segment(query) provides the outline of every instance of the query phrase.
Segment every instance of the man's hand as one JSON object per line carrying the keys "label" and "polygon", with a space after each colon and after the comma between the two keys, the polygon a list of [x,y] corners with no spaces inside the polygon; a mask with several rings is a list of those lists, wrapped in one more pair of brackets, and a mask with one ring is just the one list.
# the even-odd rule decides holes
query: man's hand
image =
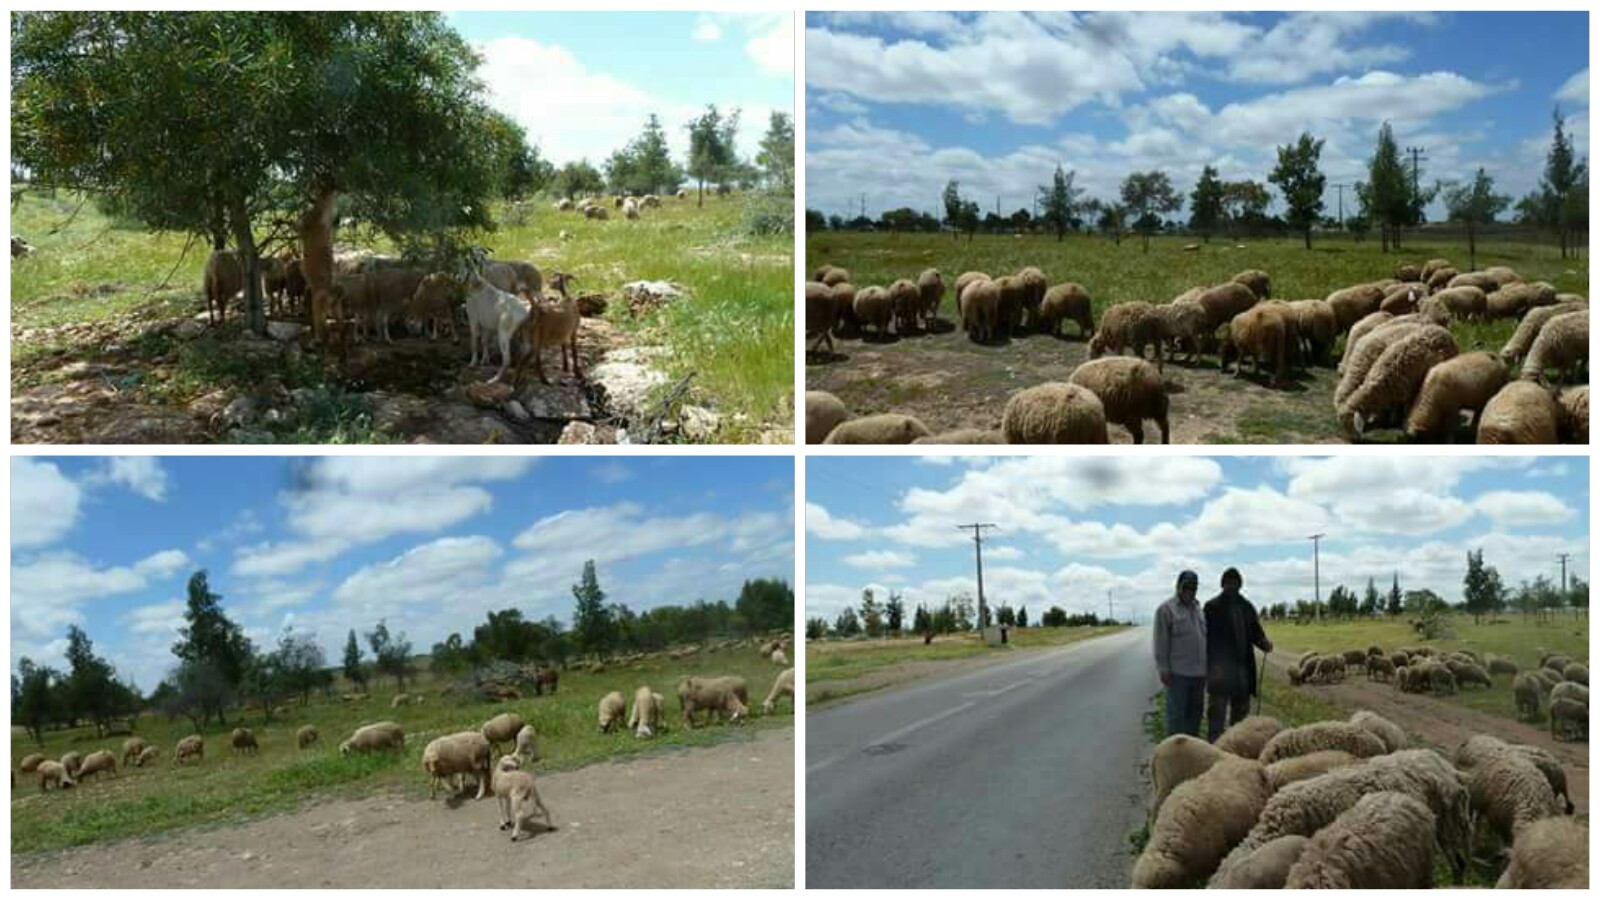
{"label": "man's hand", "polygon": [[1262,649],[1267,653],[1271,653],[1273,649],[1273,643],[1268,639],[1264,639],[1263,644],[1264,644]]}
{"label": "man's hand", "polygon": [[1171,674],[1168,672],[1161,672],[1159,675],[1161,683],[1165,686],[1170,686],[1171,682]]}

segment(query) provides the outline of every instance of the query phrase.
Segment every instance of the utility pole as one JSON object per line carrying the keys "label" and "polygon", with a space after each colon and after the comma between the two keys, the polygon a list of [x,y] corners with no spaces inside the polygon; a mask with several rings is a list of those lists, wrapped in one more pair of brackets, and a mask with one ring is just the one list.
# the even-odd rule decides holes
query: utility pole
{"label": "utility pole", "polygon": [[1113,589],[1107,588],[1108,621],[1114,620],[1114,612]]}
{"label": "utility pole", "polygon": [[1419,161],[1426,160],[1426,156],[1421,155],[1426,151],[1421,147],[1409,147],[1404,151],[1412,157],[1412,185],[1413,191],[1412,198],[1416,206],[1414,212],[1419,224],[1421,219],[1421,209],[1419,189]]}
{"label": "utility pole", "polygon": [[864,192],[860,194],[860,210],[859,214],[861,218],[865,218],[866,193]]}
{"label": "utility pole", "polygon": [[1560,564],[1561,570],[1562,602],[1567,604],[1568,600],[1567,563],[1570,558],[1570,553],[1563,552],[1557,554],[1557,558]]}
{"label": "utility pole", "polygon": [[1320,598],[1320,570],[1319,549],[1320,539],[1324,537],[1325,533],[1318,533],[1307,538],[1313,542],[1314,554],[1314,607],[1319,622],[1322,617]]}
{"label": "utility pole", "polygon": [[1350,186],[1345,183],[1337,183],[1330,186],[1336,189],[1338,197],[1338,219],[1341,230],[1345,229],[1345,218],[1343,210],[1343,193],[1345,188]]}
{"label": "utility pole", "polygon": [[987,617],[983,588],[983,582],[981,548],[983,538],[981,533],[985,530],[999,527],[992,523],[974,523],[955,526],[960,530],[972,529],[975,548],[977,583],[978,624],[981,631]]}

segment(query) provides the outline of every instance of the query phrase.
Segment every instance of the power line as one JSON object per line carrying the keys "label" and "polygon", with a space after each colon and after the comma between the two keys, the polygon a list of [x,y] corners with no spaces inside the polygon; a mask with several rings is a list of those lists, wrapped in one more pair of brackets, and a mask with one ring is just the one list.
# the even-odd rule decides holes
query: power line
{"label": "power line", "polygon": [[983,588],[983,582],[981,548],[983,539],[982,534],[983,530],[997,528],[995,523],[974,523],[963,525],[956,525],[958,530],[972,529],[976,559],[978,618],[978,624],[981,631],[987,620],[986,606]]}
{"label": "power line", "polygon": [[1564,552],[1556,554],[1561,567],[1561,578],[1563,602],[1567,602],[1568,585],[1567,578],[1567,563],[1572,554]]}

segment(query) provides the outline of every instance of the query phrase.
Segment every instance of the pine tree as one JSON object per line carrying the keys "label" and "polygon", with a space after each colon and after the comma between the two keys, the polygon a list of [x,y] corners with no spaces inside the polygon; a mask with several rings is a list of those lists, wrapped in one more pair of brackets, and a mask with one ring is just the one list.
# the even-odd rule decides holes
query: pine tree
{"label": "pine tree", "polygon": [[904,601],[899,593],[892,591],[885,605],[885,613],[887,629],[891,635],[899,635],[903,628],[904,612]]}
{"label": "pine tree", "polygon": [[1397,616],[1401,614],[1404,608],[1403,597],[1398,580],[1398,574],[1395,572],[1392,587],[1387,599],[1387,613],[1392,616]]}
{"label": "pine tree", "polygon": [[362,652],[354,628],[349,630],[343,658],[343,673],[348,681],[359,686],[362,691],[366,691],[366,676],[361,661]]}
{"label": "pine tree", "polygon": [[581,653],[604,656],[611,650],[614,638],[614,624],[611,610],[605,605],[606,593],[599,587],[594,560],[585,561],[580,583],[572,587],[575,603],[572,629]]}
{"label": "pine tree", "polygon": [[1191,195],[1190,201],[1191,215],[1189,225],[1190,229],[1202,235],[1204,241],[1209,242],[1214,231],[1220,226],[1223,216],[1223,184],[1215,167],[1206,165]]}

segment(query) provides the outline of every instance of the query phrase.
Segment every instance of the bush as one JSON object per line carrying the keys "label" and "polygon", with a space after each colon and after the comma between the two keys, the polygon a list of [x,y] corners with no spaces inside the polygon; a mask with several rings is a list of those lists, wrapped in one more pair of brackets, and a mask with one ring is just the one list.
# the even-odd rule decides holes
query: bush
{"label": "bush", "polygon": [[739,227],[742,234],[753,236],[793,235],[794,231],[794,199],[791,195],[768,192],[751,193],[745,202]]}

